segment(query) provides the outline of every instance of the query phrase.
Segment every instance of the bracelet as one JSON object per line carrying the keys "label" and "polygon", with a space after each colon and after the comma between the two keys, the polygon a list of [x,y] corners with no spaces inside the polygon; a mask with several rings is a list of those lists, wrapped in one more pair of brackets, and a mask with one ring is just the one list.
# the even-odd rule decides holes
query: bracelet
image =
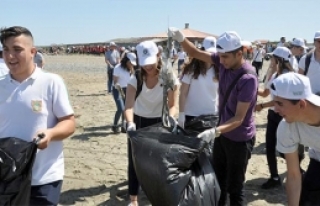
{"label": "bracelet", "polygon": [[262,103],[261,105],[260,103],[261,108],[263,109],[264,108]]}

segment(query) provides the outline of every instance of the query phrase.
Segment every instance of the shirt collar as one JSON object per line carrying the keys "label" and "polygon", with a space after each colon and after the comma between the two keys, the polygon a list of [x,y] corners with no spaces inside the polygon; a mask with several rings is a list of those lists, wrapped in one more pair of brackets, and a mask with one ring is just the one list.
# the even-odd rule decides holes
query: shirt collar
{"label": "shirt collar", "polygon": [[[22,82],[21,83],[29,81],[30,79],[33,80],[37,79],[39,75],[43,72],[41,68],[37,67],[35,63],[35,68],[32,74]],[[18,81],[14,80],[10,74],[10,73],[6,75],[6,79],[7,78],[9,82],[16,82]]]}

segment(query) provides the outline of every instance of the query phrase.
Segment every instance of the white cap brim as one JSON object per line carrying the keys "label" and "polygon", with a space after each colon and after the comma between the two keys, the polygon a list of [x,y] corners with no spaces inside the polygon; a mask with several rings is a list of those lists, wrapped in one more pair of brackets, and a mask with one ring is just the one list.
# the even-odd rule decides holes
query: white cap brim
{"label": "white cap brim", "polygon": [[216,53],[217,51],[218,50],[214,47],[212,47],[210,48],[204,50],[211,53]]}
{"label": "white cap brim", "polygon": [[157,56],[148,56],[150,57],[142,58],[144,57],[140,58],[139,59],[139,65],[142,66],[155,64],[157,61]]}
{"label": "white cap brim", "polygon": [[311,102],[311,103],[317,106],[320,106],[320,96],[313,94],[312,94],[307,98],[305,99]]}

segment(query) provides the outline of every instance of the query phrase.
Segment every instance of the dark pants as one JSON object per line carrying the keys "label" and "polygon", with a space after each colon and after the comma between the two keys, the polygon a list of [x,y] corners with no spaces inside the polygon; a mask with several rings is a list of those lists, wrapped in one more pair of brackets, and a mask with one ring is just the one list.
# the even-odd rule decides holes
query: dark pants
{"label": "dark pants", "polygon": [[[133,195],[134,196],[138,194],[140,184],[139,184],[134,167],[132,156],[132,151],[131,146],[129,138],[127,141],[128,141],[127,145],[128,147],[128,170],[129,190],[129,195]],[[161,118],[146,118],[135,115],[134,116],[134,122],[136,125],[136,129],[147,127],[153,125],[162,121]]]}
{"label": "dark pants", "polygon": [[[121,116],[122,119],[122,123],[124,120],[124,112],[123,114],[125,107],[125,98],[123,99],[119,91],[113,87],[112,93],[116,104],[117,110],[114,117],[114,125],[116,126],[118,123]],[[122,89],[125,95],[126,93],[126,88],[122,88]]]}
{"label": "dark pants", "polygon": [[61,179],[60,181],[56,181],[48,184],[36,186],[32,186],[31,189],[30,206],[54,206],[58,205],[63,181]]}
{"label": "dark pants", "polygon": [[259,72],[262,68],[263,63],[261,62],[257,62],[255,61],[251,64],[255,67],[257,75],[259,76]]}
{"label": "dark pants", "polygon": [[184,59],[179,59],[178,62],[178,74],[182,73],[181,72],[181,67],[184,63]]}
{"label": "dark pants", "polygon": [[108,92],[111,93],[112,89],[113,75],[113,69],[114,68],[108,67],[108,71],[107,72],[108,76],[107,85]]}
{"label": "dark pants", "polygon": [[302,188],[300,200],[300,205],[305,206],[311,206],[320,205],[320,162],[314,159],[310,158],[310,162],[307,170],[304,176],[303,182],[302,184]]}
{"label": "dark pants", "polygon": [[219,183],[221,191],[221,194],[219,202],[219,206],[225,206],[227,202],[227,194],[229,194],[230,200],[230,205],[235,206],[242,206],[245,204],[244,189],[245,175],[247,167],[248,161],[251,157],[251,153],[255,142],[255,136],[250,140],[243,142],[236,142],[229,139],[223,136],[215,138],[213,153],[213,167],[215,171],[217,179]]}
{"label": "dark pants", "polygon": [[276,149],[277,137],[276,135],[278,126],[282,119],[282,118],[278,113],[274,112],[274,110],[269,109],[268,112],[267,120],[266,137],[266,153],[269,170],[271,177],[271,178],[278,177],[278,172],[276,154]]}

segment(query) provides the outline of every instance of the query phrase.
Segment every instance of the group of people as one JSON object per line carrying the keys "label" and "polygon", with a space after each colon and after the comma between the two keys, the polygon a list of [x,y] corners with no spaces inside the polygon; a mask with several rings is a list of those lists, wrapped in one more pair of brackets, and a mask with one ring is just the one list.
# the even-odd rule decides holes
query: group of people
{"label": "group of people", "polygon": [[[281,185],[276,163],[276,150],[282,153],[287,163],[287,196],[289,205],[319,205],[320,179],[320,144],[318,140],[320,121],[320,98],[317,94],[320,90],[320,83],[316,80],[320,72],[320,32],[316,32],[314,38],[315,49],[311,52],[303,55],[305,46],[298,37],[293,41],[290,48],[279,46],[273,51],[265,88],[260,91],[256,71],[251,62],[245,60],[243,52],[243,43],[239,35],[233,31],[225,32],[216,39],[206,37],[200,49],[186,38],[180,30],[170,27],[168,33],[189,56],[189,61],[185,64],[180,80],[174,75],[172,76],[173,88],[167,91],[168,101],[163,102],[163,80],[159,75],[165,65],[161,56],[162,48],[151,41],[145,41],[138,44],[133,51],[127,51],[120,55],[114,43],[110,44],[111,49],[104,57],[111,77],[109,86],[117,106],[112,130],[118,133],[118,122],[121,116],[123,132],[132,131],[161,122],[162,104],[168,104],[169,115],[173,117],[178,116],[177,122],[181,128],[187,128],[188,123],[199,116],[208,115],[215,116],[217,120],[215,127],[202,131],[197,137],[214,140],[212,166],[215,172],[221,191],[219,205],[226,205],[229,194],[230,205],[245,205],[244,189],[246,169],[255,143],[256,131],[254,113],[269,107],[266,137],[267,158],[270,171],[270,179],[261,186],[266,190]],[[33,168],[30,205],[58,205],[64,171],[62,141],[75,131],[74,113],[68,98],[66,86],[60,76],[42,70],[34,61],[36,53],[31,32],[27,28],[17,26],[0,29],[0,40],[3,47],[1,54],[10,73],[0,76],[1,101],[0,108],[0,137],[17,137],[30,142],[40,133],[45,135],[38,144],[38,150]],[[134,167],[130,142],[128,139],[128,173],[130,206],[138,205],[139,182]],[[309,148],[310,163],[307,170],[303,171],[300,166],[305,145]],[[257,95],[264,96],[272,94],[272,102],[257,103]],[[179,110],[175,107],[179,103]],[[299,148],[303,148],[302,153]]]}

